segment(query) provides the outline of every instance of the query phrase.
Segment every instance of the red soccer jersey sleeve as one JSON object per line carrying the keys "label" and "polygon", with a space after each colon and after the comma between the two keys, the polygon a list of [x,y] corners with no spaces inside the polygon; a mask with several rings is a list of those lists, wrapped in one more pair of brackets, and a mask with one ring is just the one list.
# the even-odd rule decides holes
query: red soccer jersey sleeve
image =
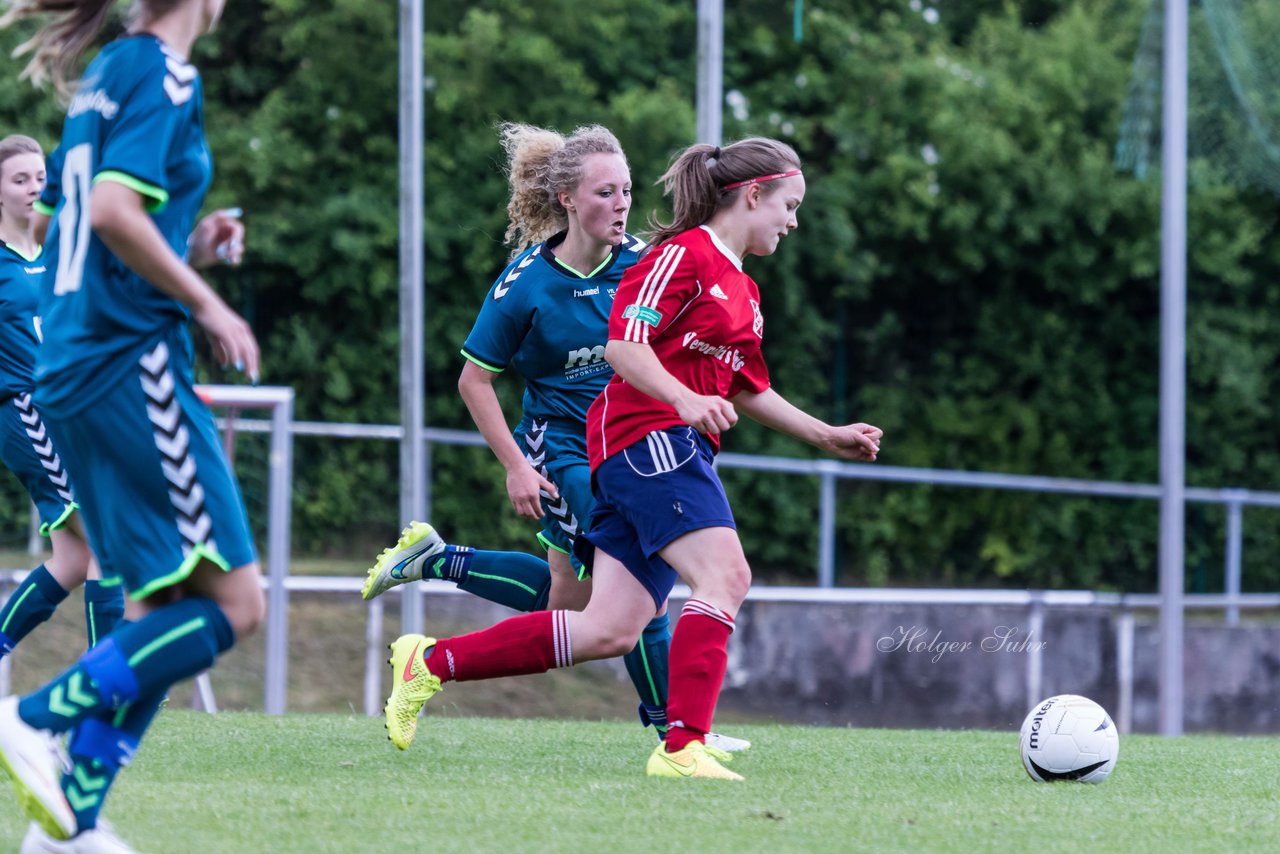
{"label": "red soccer jersey sleeve", "polygon": [[[760,393],[770,388],[768,372],[760,350],[764,323],[757,286],[741,269],[741,261],[707,229],[697,227],[657,247],[623,276],[610,318],[608,338],[650,345],[665,369],[695,393],[729,398],[744,391]],[[588,449],[593,467],[652,431],[684,424],[673,407],[646,395],[616,375],[588,412]],[[719,436],[707,437],[718,451]]]}

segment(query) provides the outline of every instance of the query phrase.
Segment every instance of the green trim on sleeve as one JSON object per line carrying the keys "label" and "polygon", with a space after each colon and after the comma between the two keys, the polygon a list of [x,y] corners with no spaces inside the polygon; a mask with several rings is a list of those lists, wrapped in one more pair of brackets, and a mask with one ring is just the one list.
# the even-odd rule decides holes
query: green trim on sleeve
{"label": "green trim on sleeve", "polygon": [[499,373],[504,372],[505,368],[492,366],[474,357],[464,350],[458,351],[469,361],[470,361],[483,369],[493,373]]}
{"label": "green trim on sleeve", "polygon": [[36,212],[51,217],[54,212],[54,208],[40,200],[33,203],[33,208]]}
{"label": "green trim on sleeve", "polygon": [[126,173],[111,170],[107,170],[97,174],[92,181],[94,185],[104,181],[115,182],[131,189],[150,200],[144,207],[150,213],[157,213],[164,209],[170,197],[167,191],[144,182]]}

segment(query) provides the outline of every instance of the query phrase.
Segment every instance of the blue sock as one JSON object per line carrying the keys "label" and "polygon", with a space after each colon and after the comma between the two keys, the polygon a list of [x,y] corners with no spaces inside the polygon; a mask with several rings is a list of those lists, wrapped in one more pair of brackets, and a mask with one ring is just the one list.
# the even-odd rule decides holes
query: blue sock
{"label": "blue sock", "polygon": [[639,642],[634,649],[623,657],[627,671],[636,689],[640,700],[639,714],[642,724],[646,726],[653,725],[660,738],[665,738],[667,727],[666,707],[667,703],[668,661],[671,636],[669,616],[665,614],[652,619],[645,629]]}
{"label": "blue sock", "polygon": [[84,600],[89,647],[96,645],[99,640],[112,632],[124,616],[124,595],[123,586],[119,581],[111,582],[89,580],[84,583]]}
{"label": "blue sock", "polygon": [[7,654],[32,630],[51,616],[56,608],[68,595],[42,564],[31,571],[0,610],[0,658]]}
{"label": "blue sock", "polygon": [[71,767],[62,777],[62,788],[76,819],[78,833],[95,827],[105,799],[120,769],[131,763],[143,735],[163,703],[165,693],[161,692],[122,707],[107,717],[90,717],[81,722],[71,733],[68,744]]}
{"label": "blue sock", "polygon": [[[551,583],[550,568],[545,560],[526,553],[469,550],[465,559],[458,560],[462,548],[450,545],[446,550],[446,564],[453,561],[461,564],[460,575],[456,580],[459,588],[492,602],[499,603],[522,613],[546,609]],[[460,550],[451,555],[449,550]]]}
{"label": "blue sock", "polygon": [[220,654],[235,644],[233,630],[216,602],[204,597],[190,597],[153,611],[137,622],[127,622],[82,656],[78,662],[41,689],[20,699],[18,713],[28,725],[57,733],[66,732],[88,717],[98,717],[141,699],[166,692],[172,684],[208,669]]}

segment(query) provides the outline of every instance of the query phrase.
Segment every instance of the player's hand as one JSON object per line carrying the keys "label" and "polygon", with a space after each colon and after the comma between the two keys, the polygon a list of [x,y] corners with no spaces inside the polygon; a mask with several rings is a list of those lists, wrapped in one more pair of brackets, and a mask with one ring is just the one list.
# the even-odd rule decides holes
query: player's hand
{"label": "player's hand", "polygon": [[244,373],[256,384],[259,378],[260,354],[257,341],[247,322],[232,310],[215,294],[208,301],[193,312],[193,319],[204,329],[212,344],[215,357],[225,366],[233,366]]}
{"label": "player's hand", "polygon": [[243,261],[245,234],[245,225],[240,221],[241,211],[237,207],[215,211],[205,216],[198,224],[188,240],[188,264],[198,269],[221,263],[236,267]]}
{"label": "player's hand", "polygon": [[541,500],[543,493],[552,500],[558,500],[559,496],[555,484],[545,478],[534,468],[526,465],[507,471],[507,489],[511,504],[516,513],[523,518],[534,520],[540,519],[544,515]]}
{"label": "player's hand", "polygon": [[831,454],[844,459],[866,461],[875,461],[878,455],[883,431],[879,428],[863,423],[857,423],[833,428],[822,446]]}
{"label": "player's hand", "polygon": [[736,409],[729,401],[717,396],[691,394],[675,403],[677,413],[685,423],[705,434],[712,435],[727,431],[737,423],[738,417]]}

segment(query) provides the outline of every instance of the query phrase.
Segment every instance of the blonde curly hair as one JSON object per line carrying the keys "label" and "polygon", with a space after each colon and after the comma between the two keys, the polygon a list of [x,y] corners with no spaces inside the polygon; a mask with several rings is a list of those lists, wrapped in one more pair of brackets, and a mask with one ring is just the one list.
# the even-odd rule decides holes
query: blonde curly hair
{"label": "blonde curly hair", "polygon": [[555,131],[527,124],[508,122],[500,125],[500,137],[507,156],[507,172],[511,191],[507,209],[509,221],[503,240],[515,246],[511,257],[567,228],[569,218],[558,198],[558,192],[574,190],[581,181],[583,162],[588,155],[602,153],[626,157],[617,139],[609,130],[597,124],[579,127],[566,137]]}

